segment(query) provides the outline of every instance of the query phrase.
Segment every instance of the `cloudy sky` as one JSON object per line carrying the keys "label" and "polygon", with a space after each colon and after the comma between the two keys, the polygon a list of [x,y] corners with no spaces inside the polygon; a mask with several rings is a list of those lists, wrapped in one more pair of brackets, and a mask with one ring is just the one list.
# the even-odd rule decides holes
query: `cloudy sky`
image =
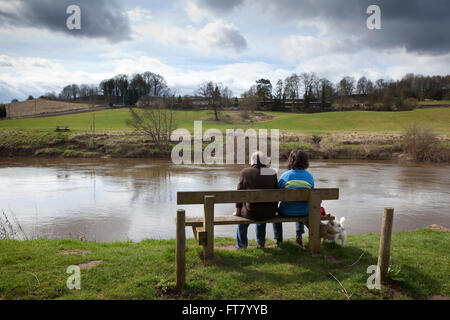
{"label": "cloudy sky", "polygon": [[[335,82],[344,76],[397,79],[410,72],[427,75],[450,74],[450,0],[277,0],[149,0],[0,0],[0,102],[8,102],[14,98],[23,99],[31,94],[36,96],[49,91],[59,92],[63,86],[72,83],[96,84],[119,73],[132,74],[136,72],[151,71],[163,75],[170,86],[182,94],[190,94],[202,81],[211,80],[228,85],[236,96],[251,86],[258,78],[269,78],[273,84],[294,72],[314,72]],[[66,27],[67,7],[74,4],[81,7],[81,30],[70,30]],[[369,30],[366,25],[368,7],[374,3],[381,8],[381,30]]]}

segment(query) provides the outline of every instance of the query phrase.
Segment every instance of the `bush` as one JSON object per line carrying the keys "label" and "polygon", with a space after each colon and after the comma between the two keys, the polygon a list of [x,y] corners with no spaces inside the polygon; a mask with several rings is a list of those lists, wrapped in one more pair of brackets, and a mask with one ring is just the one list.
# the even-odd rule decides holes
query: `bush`
{"label": "bush", "polygon": [[407,99],[403,101],[403,108],[408,109],[413,109],[417,107],[419,102],[418,99],[414,98],[407,98]]}
{"label": "bush", "polygon": [[403,146],[404,150],[413,160],[423,162],[428,161],[432,162],[447,161],[448,159],[448,150],[444,149],[440,144],[439,140],[432,130],[427,128],[422,128],[415,124],[407,129],[403,139]]}
{"label": "bush", "polygon": [[6,116],[6,106],[4,105],[0,105],[0,118],[5,118]]}
{"label": "bush", "polygon": [[396,100],[394,96],[390,95],[386,95],[383,97],[382,106],[384,110],[392,110],[394,105],[396,104]]}

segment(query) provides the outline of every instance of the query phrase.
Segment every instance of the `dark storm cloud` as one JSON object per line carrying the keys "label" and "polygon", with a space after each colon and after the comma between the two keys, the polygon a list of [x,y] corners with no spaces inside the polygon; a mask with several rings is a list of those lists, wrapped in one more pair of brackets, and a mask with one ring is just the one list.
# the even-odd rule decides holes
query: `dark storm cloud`
{"label": "dark storm cloud", "polygon": [[[447,53],[450,49],[450,21],[448,17],[450,10],[450,0],[435,0],[431,1],[421,0],[335,0],[331,1],[321,0],[283,0],[273,1],[263,0],[264,7],[273,17],[301,21],[319,21],[325,24],[340,36],[356,36],[360,42],[373,48],[382,48],[405,47],[407,51],[418,52],[425,52],[435,54]],[[368,30],[365,22],[370,15],[365,12],[370,5],[378,5],[381,10],[381,16],[382,30]]]}
{"label": "dark storm cloud", "polygon": [[215,37],[215,44],[221,47],[229,48],[239,52],[247,48],[247,41],[239,31],[238,29],[229,27],[224,27],[217,30]]}
{"label": "dark storm cloud", "polygon": [[[423,0],[294,0],[261,0],[253,2],[246,0],[257,6],[262,6],[264,13],[268,15],[277,23],[285,21],[307,21],[319,22],[326,25],[341,38],[348,37],[357,38],[360,43],[369,47],[382,49],[398,47],[405,47],[408,52],[423,52],[435,54],[447,53],[450,49],[450,21],[449,17],[450,9],[450,0],[435,0],[431,1]],[[219,0],[197,0],[199,5],[216,13],[227,12],[242,4],[244,0],[223,1]],[[365,12],[370,5],[377,5],[381,8],[382,30],[369,30],[366,26],[366,22],[369,15]]]}
{"label": "dark storm cloud", "polygon": [[[53,31],[66,33],[67,35],[95,38],[102,38],[112,41],[120,41],[130,39],[131,30],[128,17],[120,0],[16,0],[0,0],[0,26],[5,27],[27,27],[44,28]],[[81,30],[69,30],[66,26],[66,20],[70,15],[66,13],[67,7],[71,5],[78,5],[81,9]]]}
{"label": "dark storm cloud", "polygon": [[245,1],[243,0],[198,0],[197,5],[201,8],[207,9],[213,11],[217,13],[227,13],[231,11],[236,7],[240,5]]}

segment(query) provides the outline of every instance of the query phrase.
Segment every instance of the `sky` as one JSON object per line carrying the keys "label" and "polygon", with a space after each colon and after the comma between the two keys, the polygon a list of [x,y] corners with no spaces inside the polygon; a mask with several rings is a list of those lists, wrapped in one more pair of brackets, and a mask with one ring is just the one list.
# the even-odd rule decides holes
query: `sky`
{"label": "sky", "polygon": [[[149,71],[161,74],[171,88],[181,95],[193,93],[200,83],[210,80],[228,86],[237,97],[261,78],[269,78],[274,86],[278,79],[283,79],[293,73],[312,72],[336,82],[345,76],[392,79],[396,80],[408,73],[428,75],[450,75],[450,1],[446,0],[256,0],[145,0],[0,0],[0,102],[9,102],[13,99],[25,99],[30,95],[38,96],[51,91],[59,93],[64,86],[73,83],[97,84],[102,80],[121,74]],[[68,30],[66,22],[70,15],[66,11],[70,5],[78,5],[81,10],[81,29]],[[366,21],[372,14],[367,12],[369,5],[378,5],[381,13],[381,29],[368,29]]]}

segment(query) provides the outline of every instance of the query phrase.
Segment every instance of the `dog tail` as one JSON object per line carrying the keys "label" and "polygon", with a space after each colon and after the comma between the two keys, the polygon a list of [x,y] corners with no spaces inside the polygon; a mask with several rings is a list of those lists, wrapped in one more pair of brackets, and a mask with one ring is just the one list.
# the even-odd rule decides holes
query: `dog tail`
{"label": "dog tail", "polygon": [[340,222],[339,222],[342,227],[346,219],[344,218],[346,217],[342,217],[340,220]]}

